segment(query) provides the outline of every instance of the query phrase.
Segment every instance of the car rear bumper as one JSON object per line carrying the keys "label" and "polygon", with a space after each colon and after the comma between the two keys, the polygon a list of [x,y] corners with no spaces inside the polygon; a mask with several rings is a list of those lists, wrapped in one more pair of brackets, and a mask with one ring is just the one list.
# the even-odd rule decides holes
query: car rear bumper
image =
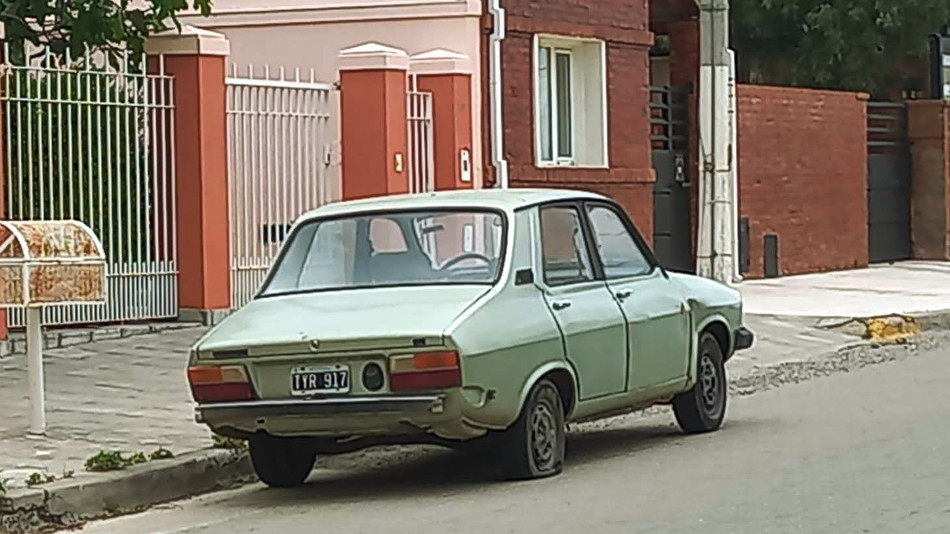
{"label": "car rear bumper", "polygon": [[196,409],[196,418],[198,422],[205,422],[209,419],[249,418],[279,416],[322,416],[372,414],[372,415],[395,414],[437,415],[445,412],[444,395],[418,395],[416,396],[368,396],[337,398],[311,399],[263,400],[252,401],[206,404],[199,405]]}
{"label": "car rear bumper", "polygon": [[734,350],[737,351],[745,350],[751,348],[754,343],[755,338],[754,333],[745,327],[739,327],[734,334]]}
{"label": "car rear bumper", "polygon": [[261,433],[283,437],[337,438],[341,439],[357,436],[421,436],[434,435],[444,439],[469,439],[485,434],[485,429],[468,421],[462,413],[459,395],[448,393],[436,394],[332,397],[316,399],[282,399],[206,404],[196,406],[196,421],[205,424],[218,434],[244,438]]}

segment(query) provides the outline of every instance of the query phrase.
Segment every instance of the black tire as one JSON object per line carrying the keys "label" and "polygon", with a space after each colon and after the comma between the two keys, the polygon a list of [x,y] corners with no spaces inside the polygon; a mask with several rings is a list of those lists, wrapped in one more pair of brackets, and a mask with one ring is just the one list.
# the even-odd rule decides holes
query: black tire
{"label": "black tire", "polygon": [[256,474],[260,480],[270,487],[283,488],[299,486],[303,484],[312,470],[316,457],[315,449],[306,441],[289,438],[278,438],[266,436],[252,438],[249,442],[250,458]]}
{"label": "black tire", "polygon": [[523,480],[545,478],[560,474],[563,468],[566,445],[564,408],[558,389],[551,381],[542,378],[531,390],[516,422],[500,435],[500,449],[505,478],[511,480]]}
{"label": "black tire", "polygon": [[674,412],[677,422],[684,432],[694,434],[712,432],[720,428],[725,418],[728,386],[724,363],[723,351],[714,335],[706,333],[701,337],[698,349],[697,370],[697,381],[692,389],[674,398],[673,403]]}

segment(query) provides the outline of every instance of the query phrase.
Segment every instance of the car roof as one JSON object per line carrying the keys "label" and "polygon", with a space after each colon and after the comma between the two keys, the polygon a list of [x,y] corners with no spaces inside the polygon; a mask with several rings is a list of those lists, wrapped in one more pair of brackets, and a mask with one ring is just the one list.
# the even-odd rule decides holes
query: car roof
{"label": "car roof", "polygon": [[301,217],[302,220],[370,211],[389,211],[458,208],[484,208],[505,211],[512,211],[531,206],[550,202],[580,199],[599,200],[608,200],[604,196],[589,192],[565,189],[493,189],[459,190],[414,194],[403,194],[332,203],[308,212]]}

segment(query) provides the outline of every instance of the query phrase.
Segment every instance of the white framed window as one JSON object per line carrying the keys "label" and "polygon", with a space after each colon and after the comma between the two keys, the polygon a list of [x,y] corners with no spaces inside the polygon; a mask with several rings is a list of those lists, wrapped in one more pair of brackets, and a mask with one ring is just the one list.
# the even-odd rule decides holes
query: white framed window
{"label": "white framed window", "polygon": [[564,38],[549,36],[535,36],[534,71],[536,162],[539,166],[566,166],[607,167],[607,113],[605,44],[601,41]]}

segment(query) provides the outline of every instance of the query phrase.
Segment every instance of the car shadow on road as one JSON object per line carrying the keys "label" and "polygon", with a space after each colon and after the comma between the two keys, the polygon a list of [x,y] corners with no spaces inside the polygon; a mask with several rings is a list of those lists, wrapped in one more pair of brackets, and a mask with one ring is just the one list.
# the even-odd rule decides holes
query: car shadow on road
{"label": "car shadow on road", "polygon": [[[444,497],[476,490],[484,491],[521,485],[558,484],[558,478],[522,483],[504,482],[492,457],[433,447],[389,447],[321,459],[307,484],[300,488],[276,490],[266,488],[243,494],[229,501],[228,506],[237,507],[266,505],[277,511],[282,507],[306,504],[337,504],[423,498],[427,496]],[[685,446],[694,439],[715,439],[715,434],[703,436],[686,436],[672,425],[653,422],[571,432],[568,438],[565,474],[583,474],[585,469],[603,461],[661,450],[667,447]],[[756,424],[748,421],[730,423],[729,428],[741,431],[742,427]]]}

